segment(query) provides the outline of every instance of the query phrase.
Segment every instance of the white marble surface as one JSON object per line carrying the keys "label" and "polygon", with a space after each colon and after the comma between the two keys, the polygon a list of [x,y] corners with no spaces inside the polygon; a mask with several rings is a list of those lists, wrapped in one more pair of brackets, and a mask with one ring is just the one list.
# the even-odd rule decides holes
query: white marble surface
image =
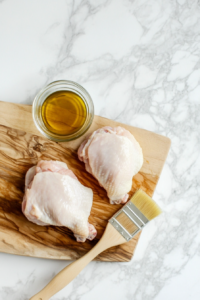
{"label": "white marble surface", "polygon": [[[161,217],[153,221],[144,230],[131,263],[111,263],[93,262],[68,286],[51,299],[56,300],[99,300],[103,299],[122,300],[200,300],[200,295],[200,179],[200,5],[200,1],[192,0],[137,0],[133,1],[123,0],[76,0],[72,1],[56,0],[0,0],[0,100],[30,104],[38,91],[49,82],[60,79],[69,79],[79,82],[88,90],[94,101],[96,113],[128,124],[148,129],[167,136],[172,139],[172,146],[154,197],[164,211]],[[45,285],[53,276],[68,263],[63,261],[53,261],[8,255],[0,253],[0,300],[26,300]]]}

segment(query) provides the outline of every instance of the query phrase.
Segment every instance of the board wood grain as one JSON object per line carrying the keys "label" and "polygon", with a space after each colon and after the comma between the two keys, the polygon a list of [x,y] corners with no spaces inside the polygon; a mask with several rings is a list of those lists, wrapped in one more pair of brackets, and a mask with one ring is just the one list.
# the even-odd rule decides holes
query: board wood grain
{"label": "board wood grain", "polygon": [[[92,125],[86,134],[77,140],[66,143],[56,143],[49,140],[42,136],[35,126],[32,120],[31,106],[0,102],[0,251],[8,253],[38,257],[56,259],[64,259],[69,260],[76,259],[88,252],[98,241],[102,236],[108,220],[114,213],[120,209],[121,205],[110,205],[105,190],[99,186],[98,182],[91,175],[85,171],[84,164],[79,161],[77,157],[77,148],[87,135],[99,128],[107,125],[112,126],[122,126],[127,129],[133,134],[140,144],[143,150],[144,158],[144,163],[142,169],[133,179],[132,188],[129,195],[131,195],[139,188],[143,189],[148,195],[152,196],[160,175],[170,147],[170,139],[148,131],[123,124],[97,116],[95,116]],[[98,232],[97,237],[92,241],[88,241],[84,243],[77,243],[74,238],[73,233],[68,229],[63,227],[45,226],[39,226],[28,221],[21,212],[21,204],[24,191],[24,178],[27,170],[41,159],[54,160],[59,160],[65,162],[78,178],[81,183],[91,188],[94,193],[94,200],[91,213],[89,220],[96,228]],[[133,254],[139,237],[139,233],[136,237],[129,242],[119,246],[110,248],[99,255],[96,259],[104,261],[129,261]]]}

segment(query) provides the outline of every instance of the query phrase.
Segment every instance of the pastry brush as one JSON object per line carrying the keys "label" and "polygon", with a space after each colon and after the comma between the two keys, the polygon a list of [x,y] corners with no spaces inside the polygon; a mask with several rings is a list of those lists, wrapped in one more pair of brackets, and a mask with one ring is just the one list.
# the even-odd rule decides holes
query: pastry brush
{"label": "pastry brush", "polygon": [[98,254],[111,247],[127,242],[133,238],[148,222],[158,216],[162,211],[154,201],[142,190],[138,190],[133,196],[109,221],[102,237],[98,243],[85,255],[79,259],[67,266],[54,277],[47,286],[29,300],[48,300],[55,294],[62,289],[74,279],[83,269],[87,264],[95,258]]}

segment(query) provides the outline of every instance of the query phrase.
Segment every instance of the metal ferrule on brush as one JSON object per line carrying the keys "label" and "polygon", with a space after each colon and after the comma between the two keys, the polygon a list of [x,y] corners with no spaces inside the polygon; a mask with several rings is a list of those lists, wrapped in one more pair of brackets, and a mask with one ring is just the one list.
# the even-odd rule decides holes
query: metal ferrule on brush
{"label": "metal ferrule on brush", "polygon": [[125,205],[124,205],[122,209],[117,212],[109,221],[120,234],[128,241],[132,239],[139,231],[143,229],[143,228],[149,221],[134,204],[130,201]]}

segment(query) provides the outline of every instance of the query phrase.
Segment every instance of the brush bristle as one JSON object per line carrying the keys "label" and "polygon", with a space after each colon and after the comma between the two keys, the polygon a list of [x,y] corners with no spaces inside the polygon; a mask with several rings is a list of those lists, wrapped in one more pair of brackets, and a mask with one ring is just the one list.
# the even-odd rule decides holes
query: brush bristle
{"label": "brush bristle", "polygon": [[162,213],[162,211],[159,206],[155,203],[155,201],[150,198],[144,191],[140,190],[138,190],[133,196],[130,200],[141,212],[148,220],[151,220],[158,216],[158,215]]}

